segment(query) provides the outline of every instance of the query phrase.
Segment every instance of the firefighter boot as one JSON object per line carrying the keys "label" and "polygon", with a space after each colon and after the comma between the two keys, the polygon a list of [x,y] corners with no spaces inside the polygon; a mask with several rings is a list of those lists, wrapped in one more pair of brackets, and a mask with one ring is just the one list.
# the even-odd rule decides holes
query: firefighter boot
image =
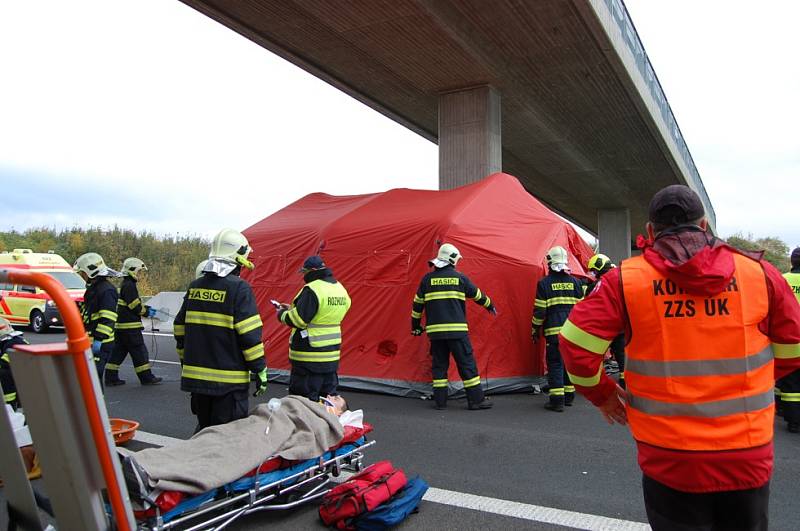
{"label": "firefighter boot", "polygon": [[476,410],[489,409],[494,405],[491,401],[485,398],[483,390],[480,386],[473,386],[466,389],[466,392],[469,410]]}
{"label": "firefighter boot", "polygon": [[787,424],[787,428],[790,433],[800,433],[800,422],[790,422]]}
{"label": "firefighter boot", "polygon": [[104,373],[104,379],[105,385],[110,387],[123,385],[127,382],[124,380],[119,378],[119,373],[118,369],[109,369],[107,363]]}
{"label": "firefighter boot", "polygon": [[548,402],[544,405],[545,409],[555,412],[564,412],[564,395],[560,394],[550,394]]}
{"label": "firefighter boot", "polygon": [[447,393],[448,391],[446,387],[441,388],[434,388],[433,393],[434,404],[434,408],[438,410],[443,410],[447,408]]}

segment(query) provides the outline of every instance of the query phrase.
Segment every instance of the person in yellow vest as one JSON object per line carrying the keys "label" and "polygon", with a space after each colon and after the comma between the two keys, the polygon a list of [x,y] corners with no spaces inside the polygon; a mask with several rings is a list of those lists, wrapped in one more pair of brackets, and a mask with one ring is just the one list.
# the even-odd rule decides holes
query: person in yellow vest
{"label": "person in yellow vest", "polygon": [[[561,349],[570,379],[578,391],[596,405],[609,423],[629,424],[637,446],[646,511],[652,530],[707,529],[766,530],[768,525],[769,483],[773,467],[774,381],[800,368],[800,306],[776,268],[762,259],[763,253],[748,253],[732,247],[710,234],[701,198],[684,185],[672,185],[656,193],[649,206],[648,238],[637,238],[643,254],[626,260],[603,276],[601,285],[574,307],[560,331]],[[621,332],[626,332],[626,391],[603,372],[603,356],[612,340]]]}
{"label": "person in yellow vest", "polygon": [[[776,414],[783,417],[787,424],[788,431],[792,433],[800,433],[800,369],[777,381],[775,390],[776,398]],[[783,275],[787,281],[799,303],[800,303],[800,247],[796,247],[791,254],[791,270]]]}
{"label": "person in yellow vest", "polygon": [[282,305],[276,308],[278,321],[291,328],[289,352],[291,367],[289,393],[303,396],[315,402],[328,395],[337,396],[338,377],[337,373],[342,342],[342,323],[351,305],[351,300],[345,287],[338,281],[319,255],[307,257],[298,273],[304,274],[304,286],[295,297],[291,305]]}

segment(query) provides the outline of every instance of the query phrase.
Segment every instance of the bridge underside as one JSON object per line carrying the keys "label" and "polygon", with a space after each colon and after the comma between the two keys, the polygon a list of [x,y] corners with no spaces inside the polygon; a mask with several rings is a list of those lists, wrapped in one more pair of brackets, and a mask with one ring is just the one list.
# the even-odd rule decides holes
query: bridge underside
{"label": "bridge underside", "polygon": [[[623,46],[626,28],[615,30],[614,0],[538,0],[530,3],[511,0],[349,0],[343,3],[318,0],[184,0],[186,3],[440,145],[440,186],[450,187],[479,179],[497,168],[517,176],[532,194],[572,221],[595,233],[603,232],[602,219],[629,220],[628,239],[645,225],[648,200],[660,187],[677,183],[688,184],[701,193],[713,222],[713,211],[698,177],[687,176],[687,159],[681,159],[667,124],[646,93],[645,77],[631,65]],[[626,212],[618,217],[603,212]]]}

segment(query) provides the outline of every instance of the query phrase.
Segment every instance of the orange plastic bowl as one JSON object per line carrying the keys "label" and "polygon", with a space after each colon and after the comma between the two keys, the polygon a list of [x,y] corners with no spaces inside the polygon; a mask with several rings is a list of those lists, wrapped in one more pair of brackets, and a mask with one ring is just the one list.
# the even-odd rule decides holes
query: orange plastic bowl
{"label": "orange plastic bowl", "polygon": [[119,445],[129,441],[134,437],[136,431],[140,425],[140,423],[135,421],[117,418],[110,418],[109,421],[111,426],[112,434],[114,438],[115,444]]}

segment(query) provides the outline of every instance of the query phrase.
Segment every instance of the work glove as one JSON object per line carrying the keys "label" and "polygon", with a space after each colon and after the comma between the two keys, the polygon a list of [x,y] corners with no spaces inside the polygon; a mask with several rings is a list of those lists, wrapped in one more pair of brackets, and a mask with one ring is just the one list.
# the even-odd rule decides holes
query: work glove
{"label": "work glove", "polygon": [[497,316],[497,312],[498,313],[496,308],[492,303],[487,310],[487,311],[493,315],[493,316]]}
{"label": "work glove", "polygon": [[414,336],[420,336],[423,332],[424,331],[422,327],[414,327],[413,329],[412,327],[411,334]]}
{"label": "work glove", "polygon": [[254,393],[253,392],[253,397],[257,397],[260,396],[266,392],[268,383],[268,372],[266,368],[256,374],[257,379],[256,380],[257,387]]}
{"label": "work glove", "polygon": [[91,346],[91,348],[92,352],[95,357],[99,356],[101,351],[102,343],[100,340],[94,340]]}
{"label": "work glove", "polygon": [[146,310],[146,317],[151,318],[155,317],[157,311],[156,309],[149,306],[145,306]]}

